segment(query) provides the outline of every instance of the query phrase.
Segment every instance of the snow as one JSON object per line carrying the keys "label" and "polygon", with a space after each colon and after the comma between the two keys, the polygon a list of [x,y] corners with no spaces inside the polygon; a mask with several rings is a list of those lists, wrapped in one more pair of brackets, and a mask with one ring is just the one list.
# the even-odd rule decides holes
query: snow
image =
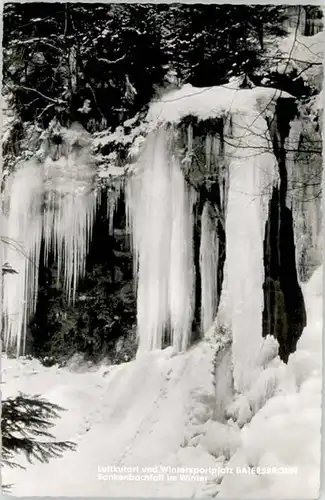
{"label": "snow", "polygon": [[[199,89],[188,85],[167,94],[151,105],[146,121],[159,132],[149,134],[126,186],[128,224],[133,230],[134,259],[138,289],[138,327],[140,350],[136,360],[117,366],[85,367],[84,371],[55,367],[45,368],[36,360],[3,358],[3,398],[22,392],[39,394],[68,409],[53,431],[58,439],[71,439],[77,442],[77,450],[47,464],[27,465],[27,471],[4,469],[4,483],[13,483],[13,495],[45,495],[68,496],[164,496],[177,497],[219,495],[226,498],[309,498],[317,496],[319,488],[322,361],[322,268],[318,268],[303,289],[307,310],[308,324],[287,366],[278,358],[275,339],[261,337],[264,226],[271,189],[278,179],[262,110],[273,108],[277,98],[291,95],[269,88],[239,89],[238,80],[224,86]],[[225,128],[226,154],[229,159],[229,188],[226,225],[227,256],[219,316],[203,341],[183,352],[187,348],[192,315],[193,272],[191,234],[194,194],[186,184],[178,161],[171,153],[171,137],[164,126],[168,123],[176,124],[189,115],[204,119],[232,115]],[[69,220],[60,212],[57,218],[49,213],[45,230],[49,244],[59,249],[66,243],[65,253],[57,256],[60,263],[76,249],[78,258],[65,263],[67,290],[75,289],[77,276],[83,273],[78,263],[84,255],[91,225],[87,215],[80,227],[74,216]],[[108,466],[157,467],[197,467],[204,470],[201,480],[170,480],[114,481],[104,479]],[[18,227],[31,257],[38,256],[39,225],[31,230],[28,221],[40,189],[37,174],[28,177],[28,210],[23,214],[26,201],[19,203],[22,183],[19,170],[16,179],[17,214],[10,212],[16,223],[11,223],[12,230]],[[203,324],[206,329],[211,322],[213,305],[209,302],[216,289],[215,282],[208,284],[217,263],[207,261],[208,248],[215,247],[214,234],[204,217],[201,256],[207,297],[203,298]],[[24,301],[26,290],[35,298],[35,274],[26,273],[22,258],[17,264],[21,271],[18,279],[9,276],[12,290],[6,297],[7,311],[20,304],[20,327],[12,337],[18,337],[26,312]],[[122,127],[110,136],[100,135],[97,146],[117,143],[142,145],[143,137],[126,137]],[[161,350],[164,330],[171,325],[172,347]],[[293,43],[290,36],[282,44],[282,69]],[[232,332],[233,346],[221,346],[220,331]],[[47,164],[52,177],[60,177],[63,163]],[[307,41],[308,53],[316,46],[315,58],[319,56],[316,35]],[[255,474],[253,468],[278,467],[277,472]],[[65,231],[52,241],[52,227],[58,227],[58,220]],[[294,46],[294,56],[305,62],[300,36],[299,50]],[[78,231],[70,239],[71,224]],[[279,472],[279,467],[290,468],[286,473]],[[114,213],[114,200],[108,214]],[[217,331],[217,341],[210,340]],[[111,170],[113,177],[121,171]],[[31,163],[24,168],[37,168]]]}
{"label": "snow", "polygon": [[9,137],[10,133],[10,131],[12,127],[16,121],[16,117],[12,108],[11,109],[8,102],[11,95],[7,96],[2,95],[0,99],[1,105],[1,128],[2,140],[3,144],[5,144]]}
{"label": "snow", "polygon": [[157,101],[152,102],[147,116],[147,120],[153,127],[157,127],[165,123],[178,123],[187,116],[194,116],[201,120],[205,120],[222,116],[231,113],[251,114],[252,109],[262,111],[272,107],[279,97],[284,98],[291,98],[290,94],[273,88],[259,87],[255,87],[251,89],[239,89],[240,80],[234,79],[230,84],[214,87],[204,87],[196,88],[189,84],[184,85],[179,89],[168,92]]}
{"label": "snow", "polygon": [[[4,468],[3,484],[13,483],[13,495],[53,496],[89,496],[198,497],[202,498],[219,494],[220,498],[317,498],[319,483],[322,365],[322,268],[318,268],[304,288],[309,324],[298,343],[297,351],[290,356],[288,365],[284,365],[275,354],[274,341],[267,338],[260,360],[264,360],[265,368],[248,392],[242,393],[240,406],[242,425],[238,425],[235,416],[223,422],[215,419],[217,404],[216,398],[224,397],[229,410],[229,397],[235,402],[229,383],[229,351],[217,343],[204,340],[184,354],[176,354],[173,348],[141,354],[135,361],[116,366],[98,365],[91,369],[85,364],[77,369],[72,362],[69,368],[44,367],[36,359],[3,359],[3,398],[16,395],[20,391],[29,394],[38,394],[68,409],[57,423],[53,431],[57,439],[69,439],[77,442],[77,451],[65,453],[62,458],[52,460],[47,464],[27,464],[21,456],[20,462],[28,466],[26,470]],[[156,480],[104,480],[109,466],[122,467],[138,467],[142,475],[151,475],[143,468],[154,467],[164,477]],[[214,386],[212,372],[213,360],[220,354],[216,375],[220,382],[219,388]],[[202,472],[188,473],[197,479],[184,478],[181,471],[185,468],[198,468]],[[178,468],[177,481],[167,480],[172,468]],[[245,416],[245,400],[251,415]],[[222,397],[220,391],[227,387],[228,391]]]}
{"label": "snow", "polygon": [[322,87],[322,66],[324,59],[324,30],[312,36],[304,36],[298,32],[293,31],[283,38],[279,40],[277,45],[272,45],[268,55],[273,64],[271,70],[281,73],[285,73],[290,74],[294,69],[304,79],[315,86],[320,91]]}
{"label": "snow", "polygon": [[92,146],[95,150],[111,144],[112,145],[129,145],[133,143],[135,139],[145,128],[143,122],[140,122],[137,126],[136,124],[139,119],[139,115],[137,114],[132,118],[125,121],[122,126],[118,126],[113,132],[109,129],[98,132],[94,134],[94,138]]}
{"label": "snow", "polygon": [[[203,431],[202,426],[212,417],[214,394],[211,372],[213,357],[217,348],[216,344],[203,343],[182,355],[175,355],[172,348],[143,354],[135,361],[121,365],[109,367],[102,365],[93,371],[78,372],[56,367],[46,368],[37,361],[24,359],[16,360],[3,357],[3,398],[17,394],[18,390],[32,394],[37,393],[68,409],[63,415],[54,430],[55,437],[62,439],[70,439],[78,443],[77,452],[68,452],[60,459],[51,460],[49,464],[28,465],[27,471],[4,469],[3,483],[14,483],[12,495],[48,495],[50,490],[52,496],[159,496],[163,494],[174,496],[189,496],[206,487],[205,482],[190,481],[176,482],[164,481],[107,481],[98,479],[98,468],[110,466],[164,466],[213,467],[217,462],[202,445],[183,448],[193,437]],[[225,433],[223,450],[233,446],[229,441],[230,437]]]}
{"label": "snow", "polygon": [[[322,298],[323,268],[319,266],[310,280],[303,288],[306,303],[308,323],[297,345],[297,351],[289,357],[288,365],[284,365],[277,357],[270,361],[268,368],[262,372],[254,387],[246,397],[250,400],[250,408],[253,400],[261,407],[241,431],[242,445],[228,463],[228,467],[245,466],[258,467],[281,466],[290,467],[291,473],[282,474],[238,475],[235,481],[231,476],[226,476],[220,487],[220,496],[227,498],[317,498],[319,494],[320,474],[321,421],[322,353]],[[260,398],[267,400],[262,402]]]}

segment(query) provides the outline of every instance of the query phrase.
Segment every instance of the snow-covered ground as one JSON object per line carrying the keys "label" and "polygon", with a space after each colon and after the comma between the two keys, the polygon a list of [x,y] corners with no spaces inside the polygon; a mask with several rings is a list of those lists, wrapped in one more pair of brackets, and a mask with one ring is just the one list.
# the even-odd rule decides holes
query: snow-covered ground
{"label": "snow-covered ground", "polygon": [[[38,394],[68,409],[57,422],[54,433],[58,439],[74,440],[77,444],[77,451],[65,453],[61,459],[53,459],[47,464],[29,464],[20,458],[27,470],[3,469],[3,484],[13,484],[12,495],[63,496],[168,496],[174,497],[213,496],[240,498],[316,498],[318,494],[320,469],[322,291],[322,268],[319,268],[304,289],[308,312],[309,324],[299,342],[297,352],[290,357],[287,367],[276,357],[268,361],[267,357],[272,351],[275,343],[270,342],[265,350],[264,366],[259,377],[247,393],[233,398],[229,381],[229,354],[226,350],[214,383],[213,366],[218,346],[213,340],[202,341],[185,353],[175,355],[171,348],[140,356],[135,361],[117,366],[102,366],[78,371],[74,368],[43,367],[37,360],[3,358],[3,398],[14,395],[19,391],[29,394]],[[131,473],[136,477],[133,481],[125,470],[123,480],[107,480],[109,466],[139,468]],[[218,410],[228,403],[231,396],[232,402],[227,411],[229,418],[225,424],[212,419],[219,418]],[[196,468],[201,470],[189,471],[163,469],[162,466]],[[256,474],[258,468],[277,467],[273,473]],[[289,467],[285,474],[279,467]],[[158,467],[149,471],[146,467]]]}
{"label": "snow-covered ground", "polygon": [[4,382],[3,397],[15,394],[18,390],[32,394],[39,394],[68,409],[63,415],[54,432],[58,439],[74,440],[78,445],[77,451],[66,453],[62,459],[53,460],[48,464],[28,465],[26,471],[4,470],[3,483],[14,483],[13,495],[73,495],[77,496],[150,495],[166,494],[191,496],[206,487],[205,482],[141,481],[110,481],[98,478],[99,470],[109,466],[138,466],[141,473],[145,474],[144,467],[163,464],[167,466],[187,465],[193,467],[214,466],[216,461],[203,446],[200,450],[184,446],[213,414],[214,392],[211,373],[216,345],[203,343],[185,354],[174,356],[171,349],[144,355],[133,362],[113,367],[102,366],[95,371],[79,373],[53,367],[44,369],[36,360],[18,361],[4,358]]}

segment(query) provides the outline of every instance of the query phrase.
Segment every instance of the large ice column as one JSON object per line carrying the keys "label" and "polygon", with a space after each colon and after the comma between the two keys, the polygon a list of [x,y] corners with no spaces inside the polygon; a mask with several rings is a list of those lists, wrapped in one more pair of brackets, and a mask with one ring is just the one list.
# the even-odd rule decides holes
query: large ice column
{"label": "large ice column", "polygon": [[217,220],[210,203],[206,202],[203,209],[201,220],[201,233],[200,256],[201,284],[201,295],[202,299],[201,308],[201,327],[204,333],[210,328],[216,316],[218,299],[218,272],[219,250],[219,244],[217,232]]}
{"label": "large ice column", "polygon": [[124,184],[122,176],[116,176],[112,178],[111,177],[109,186],[107,190],[107,216],[109,224],[109,233],[113,235],[114,229],[114,217],[118,207],[119,202],[121,198],[121,195],[124,189]]}
{"label": "large ice column", "polygon": [[[307,151],[311,143],[316,150],[317,143],[321,141],[320,135],[315,130],[312,124],[306,123],[302,119],[291,121],[290,133],[286,145],[287,150],[288,184],[288,191],[287,200],[288,206],[292,206],[293,217],[295,222],[294,227],[296,250],[296,259],[300,281],[307,281],[313,272],[322,262],[322,205],[321,198],[322,160],[320,154],[315,154]],[[305,155],[298,150],[306,150]]]}
{"label": "large ice column", "polygon": [[138,206],[134,207],[136,211],[134,218],[135,225],[133,229],[138,257],[137,319],[138,323],[139,346],[140,350],[161,349],[165,330],[168,326],[169,316],[168,286],[170,265],[171,223],[171,201],[170,166],[165,135],[162,131],[157,137],[153,136],[148,139],[146,150],[140,160],[142,169],[141,196]]}
{"label": "large ice column", "polygon": [[235,388],[239,391],[244,390],[253,380],[258,355],[262,340],[263,283],[264,281],[263,246],[265,223],[267,216],[268,204],[273,186],[277,179],[276,160],[271,151],[266,122],[257,111],[253,110],[244,114],[235,113],[232,118],[232,125],[226,135],[226,154],[229,159],[229,185],[226,218],[226,257],[224,273],[224,279],[217,323],[227,327],[231,331],[233,342],[232,346]]}
{"label": "large ice column", "polygon": [[193,317],[194,301],[194,278],[193,255],[193,220],[192,213],[195,200],[195,194],[193,190],[189,188],[185,180],[179,164],[175,157],[173,157],[170,165],[171,169],[170,177],[172,202],[172,209],[171,213],[172,221],[170,252],[169,291],[169,299],[170,321],[172,338],[172,342],[177,351],[181,351],[185,350],[189,343]]}
{"label": "large ice column", "polygon": [[62,278],[63,284],[68,301],[74,301],[79,278],[83,277],[96,208],[96,194],[94,188],[94,168],[87,151],[87,144],[82,143],[76,144],[83,133],[80,127],[69,130],[65,129],[63,154],[57,159],[54,155],[48,154],[43,162],[32,160],[18,167],[16,172],[8,179],[5,196],[8,200],[7,261],[19,273],[6,275],[4,281],[4,338],[6,347],[15,344],[19,354],[24,347],[27,325],[36,308],[38,287],[38,276],[41,244],[44,240],[44,255],[46,263],[49,255],[53,254],[58,270],[58,280]]}
{"label": "large ice column", "polygon": [[129,226],[132,233],[132,243],[135,260],[135,272],[137,283],[137,314],[139,345],[139,350],[144,351],[162,348],[165,336],[169,334],[172,345],[179,351],[185,349],[188,343],[192,323],[194,274],[193,269],[193,212],[194,194],[185,181],[178,161],[171,152],[172,131],[162,128],[149,136],[144,149],[138,161],[134,172],[127,181],[126,192],[126,202]]}

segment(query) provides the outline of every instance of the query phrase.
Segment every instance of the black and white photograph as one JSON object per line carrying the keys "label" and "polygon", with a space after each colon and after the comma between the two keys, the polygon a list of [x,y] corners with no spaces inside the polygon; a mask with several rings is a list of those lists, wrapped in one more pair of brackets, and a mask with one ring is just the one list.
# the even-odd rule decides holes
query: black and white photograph
{"label": "black and white photograph", "polygon": [[321,461],[323,289],[323,261],[322,140],[323,116],[324,8],[320,5],[164,3],[5,2],[2,8],[2,157],[0,211],[1,453],[1,480],[3,496],[36,497],[299,499],[320,497]]}

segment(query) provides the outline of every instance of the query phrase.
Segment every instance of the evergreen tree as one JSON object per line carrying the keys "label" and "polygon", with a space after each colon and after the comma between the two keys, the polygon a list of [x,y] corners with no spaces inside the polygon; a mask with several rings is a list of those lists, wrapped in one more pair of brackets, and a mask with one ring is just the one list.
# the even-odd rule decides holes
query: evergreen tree
{"label": "evergreen tree", "polygon": [[37,120],[45,127],[54,115],[64,123],[78,120],[90,130],[116,126],[125,119],[130,117],[149,102],[156,86],[162,85],[167,71],[174,71],[180,83],[188,82],[198,86],[218,85],[225,82],[232,76],[244,73],[253,74],[260,63],[265,46],[265,39],[272,35],[281,35],[284,15],[283,9],[276,6],[184,5],[158,6],[134,4],[17,4],[4,4],[4,92],[11,93],[14,105],[23,122]]}
{"label": "evergreen tree", "polygon": [[[2,450],[2,466],[5,465],[12,467],[25,468],[13,460],[15,456],[23,453],[29,462],[38,461],[45,463],[51,459],[61,457],[63,452],[75,449],[75,443],[68,441],[55,441],[53,436],[48,430],[54,426],[53,420],[59,417],[58,412],[64,409],[37,396],[30,396],[20,393],[18,396],[5,399],[2,403],[1,420]],[[9,484],[3,488],[10,489]]]}
{"label": "evergreen tree", "polygon": [[188,82],[196,86],[204,86],[219,85],[228,81],[230,77],[243,74],[254,75],[254,71],[260,66],[265,48],[265,40],[275,36],[281,36],[284,32],[282,27],[285,16],[285,10],[277,6],[192,5],[194,6],[174,5],[166,9],[167,27],[165,27],[164,37],[165,49],[169,57],[170,66],[174,68],[177,78],[182,82]]}
{"label": "evergreen tree", "polygon": [[163,73],[160,45],[160,34],[154,21],[154,11],[150,6],[109,4],[105,5],[61,4],[6,4],[4,10],[4,91],[12,96],[12,102],[22,121],[38,121],[45,127],[55,115],[64,124],[76,120],[80,121],[90,130],[117,125],[121,119],[131,116],[134,111],[148,102],[152,95],[154,85],[162,79]]}

